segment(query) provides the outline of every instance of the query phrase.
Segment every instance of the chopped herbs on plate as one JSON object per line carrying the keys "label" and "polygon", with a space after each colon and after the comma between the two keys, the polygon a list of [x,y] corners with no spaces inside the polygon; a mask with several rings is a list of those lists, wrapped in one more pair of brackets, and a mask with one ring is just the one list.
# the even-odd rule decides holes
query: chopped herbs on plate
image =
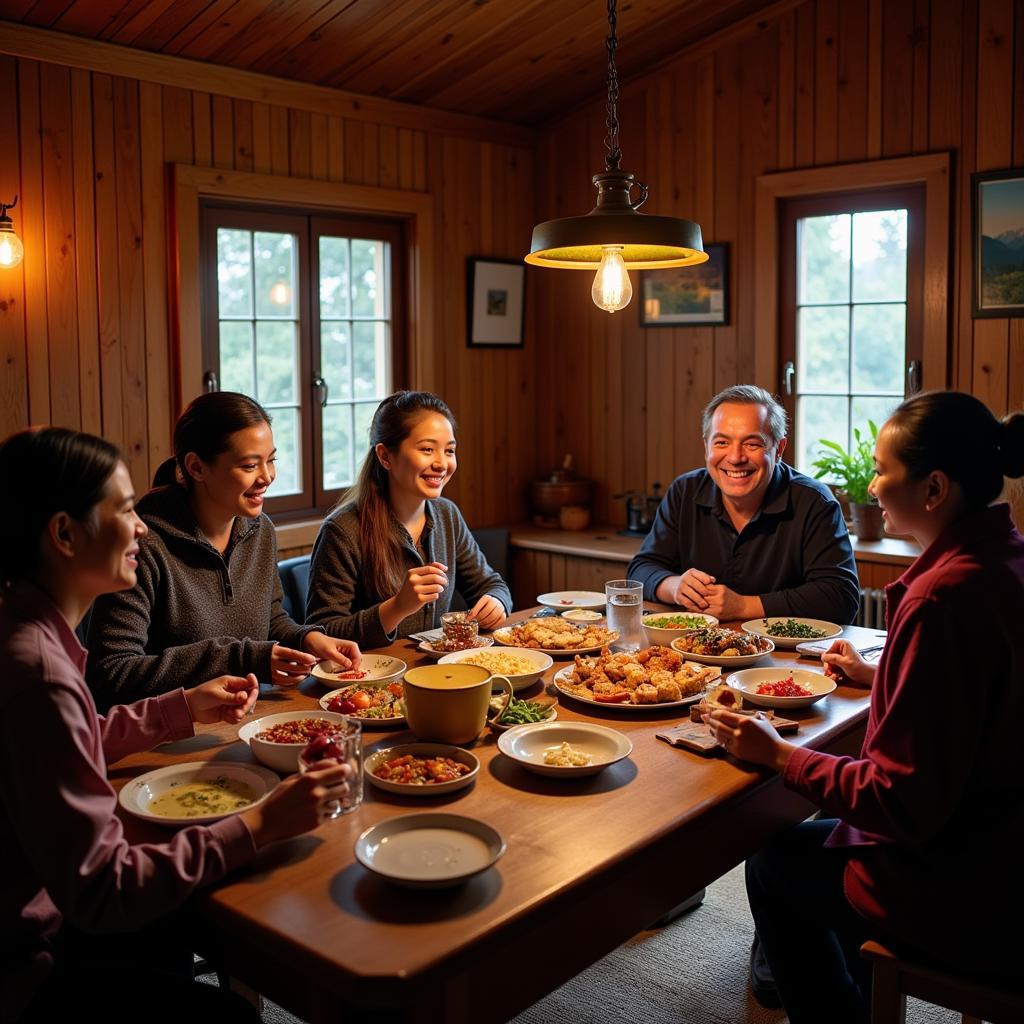
{"label": "chopped herbs on plate", "polygon": [[791,618],[781,622],[775,622],[771,624],[765,619],[765,633],[770,636],[789,638],[816,639],[826,637],[828,632],[797,621]]}
{"label": "chopped herbs on plate", "polygon": [[650,627],[661,629],[680,629],[701,628],[708,625],[708,620],[700,615],[685,615],[681,614],[662,616],[655,618],[646,618],[644,624]]}

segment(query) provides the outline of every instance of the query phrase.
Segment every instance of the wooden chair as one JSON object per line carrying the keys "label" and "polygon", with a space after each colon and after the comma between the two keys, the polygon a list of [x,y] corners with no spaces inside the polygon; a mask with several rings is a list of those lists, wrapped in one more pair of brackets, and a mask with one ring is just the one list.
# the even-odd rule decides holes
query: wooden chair
{"label": "wooden chair", "polygon": [[861,948],[861,955],[873,963],[871,1024],[906,1024],[906,999],[908,995],[960,1013],[963,1024],[1018,1024],[1024,1020],[1024,992],[999,988],[951,974],[944,968],[912,959],[874,941],[867,941]]}

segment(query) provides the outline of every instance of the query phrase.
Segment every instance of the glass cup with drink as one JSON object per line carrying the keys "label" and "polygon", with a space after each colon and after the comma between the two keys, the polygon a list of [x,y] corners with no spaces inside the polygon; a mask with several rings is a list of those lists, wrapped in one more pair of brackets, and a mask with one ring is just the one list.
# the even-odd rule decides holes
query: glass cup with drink
{"label": "glass cup with drink", "polygon": [[638,650],[644,645],[645,639],[642,622],[643,610],[643,583],[632,580],[614,580],[606,582],[605,591],[607,606],[607,624],[609,629],[620,634],[619,639],[611,646],[614,651],[631,652]]}
{"label": "glass cup with drink", "polygon": [[352,773],[348,781],[348,792],[342,799],[329,802],[324,815],[324,820],[330,820],[357,809],[362,802],[363,792],[361,725],[358,719],[347,718],[343,725],[333,726],[330,730],[316,735],[298,756],[299,769],[302,774],[330,767],[346,764],[350,766]]}

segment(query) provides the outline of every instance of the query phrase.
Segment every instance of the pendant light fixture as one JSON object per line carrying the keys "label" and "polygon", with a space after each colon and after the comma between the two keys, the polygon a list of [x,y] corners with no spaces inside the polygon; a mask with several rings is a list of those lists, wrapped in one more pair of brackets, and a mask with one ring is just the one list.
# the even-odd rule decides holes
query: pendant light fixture
{"label": "pendant light fixture", "polygon": [[[633,295],[627,269],[657,269],[699,264],[707,260],[698,223],[673,217],[643,215],[637,212],[648,196],[648,187],[620,169],[619,124],[617,111],[618,81],[616,62],[616,0],[608,0],[609,32],[606,43],[608,56],[605,172],[592,176],[597,190],[596,207],[584,216],[565,218],[539,223],[533,230],[531,249],[524,261],[537,266],[566,269],[598,269],[591,292],[596,305],[610,312],[625,308]],[[637,201],[631,199],[632,188],[640,190]]]}
{"label": "pendant light fixture", "polygon": [[13,201],[7,204],[0,203],[0,268],[12,268],[18,266],[22,261],[24,253],[23,244],[14,230],[12,219],[7,215],[7,211],[17,205],[18,198],[16,194]]}

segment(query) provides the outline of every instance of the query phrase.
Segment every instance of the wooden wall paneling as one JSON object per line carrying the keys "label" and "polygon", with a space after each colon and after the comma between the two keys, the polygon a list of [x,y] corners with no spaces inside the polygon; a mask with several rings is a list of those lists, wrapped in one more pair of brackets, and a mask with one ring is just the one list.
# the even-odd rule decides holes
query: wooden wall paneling
{"label": "wooden wall paneling", "polygon": [[[741,230],[738,220],[738,202],[740,175],[739,131],[717,131],[715,139],[715,238],[710,241],[728,242],[734,246],[734,260],[739,248]],[[740,124],[738,73],[739,44],[724,49],[716,54],[716,106],[715,115],[717,124]],[[714,328],[715,360],[714,392],[738,381],[737,321],[740,309],[734,279],[729,298],[730,309],[728,326]],[[803,161],[798,153],[798,163]]]}
{"label": "wooden wall paneling", "polygon": [[837,34],[839,26],[838,0],[816,0],[815,112],[814,129],[814,162],[818,165],[836,162],[838,150],[837,100],[838,70],[838,45]]}
{"label": "wooden wall paneling", "polygon": [[[869,0],[847,0],[839,5],[836,47],[838,56],[837,77],[837,158],[841,163],[866,159],[867,155],[868,76],[869,72],[868,45]],[[783,167],[781,160],[777,166]]]}
{"label": "wooden wall paneling", "polygon": [[413,135],[413,165],[414,169],[413,180],[413,188],[418,191],[427,191],[426,133],[422,131],[416,131]]}
{"label": "wooden wall paneling", "polygon": [[175,87],[165,86],[161,88],[163,109],[162,114],[163,133],[162,150],[165,159],[171,163],[192,163],[194,156],[192,115],[193,111],[191,94],[185,89]]}
{"label": "wooden wall paneling", "polygon": [[254,104],[244,100],[232,100],[234,135],[233,139],[234,157],[233,165],[235,169],[245,171],[255,171],[254,151]]}
{"label": "wooden wall paneling", "polygon": [[76,293],[74,189],[69,69],[60,66],[43,64],[40,68],[40,104],[42,135],[43,176],[48,348],[50,388],[50,421],[57,425],[79,430],[81,424]]}
{"label": "wooden wall paneling", "polygon": [[793,11],[787,11],[778,19],[778,104],[779,114],[778,118],[777,161],[779,170],[793,168],[795,162],[796,108],[796,16]]}
{"label": "wooden wall paneling", "polygon": [[876,159],[882,155],[882,131],[883,117],[882,104],[883,82],[883,41],[884,35],[883,0],[868,0],[868,54],[867,111],[866,115],[867,129],[866,154],[868,159]]}
{"label": "wooden wall paneling", "polygon": [[136,485],[141,487],[149,483],[149,452],[146,383],[147,376],[143,268],[139,82],[118,77],[113,80],[116,173],[117,177],[117,218],[122,370],[120,398],[123,404],[124,443],[123,454]]}
{"label": "wooden wall paneling", "polygon": [[929,73],[928,90],[929,146],[933,151],[959,148],[961,138],[961,113],[964,94],[958,70],[961,66],[963,57],[963,0],[932,0],[929,40]]}
{"label": "wooden wall paneling", "polygon": [[233,102],[229,97],[214,95],[212,99],[212,158],[213,166],[228,169],[235,169],[234,117]]}
{"label": "wooden wall paneling", "polygon": [[[344,181],[345,177],[344,146],[344,123],[342,119],[331,115],[327,120],[327,143],[328,177],[330,181]],[[408,171],[411,178],[411,166]]]}
{"label": "wooden wall paneling", "polygon": [[[3,371],[0,375],[0,437],[29,424],[26,360],[26,339],[24,261],[19,269],[0,271],[0,365]],[[0,199],[7,201],[20,192],[20,160],[18,147],[14,146],[0,165]],[[0,57],[0,94],[12,96],[17,95],[18,67],[14,58]],[[10,138],[19,138],[18,111],[17,106],[8,113]],[[20,215],[22,208],[20,198],[19,205],[12,213],[17,231],[24,242],[24,231]]]}
{"label": "wooden wall paneling", "polygon": [[1019,3],[1015,7],[1015,29],[1016,39],[1014,47],[1014,75],[1013,94],[1015,98],[1014,107],[1013,147],[1013,166],[1024,166],[1024,97],[1024,47],[1024,11]]}
{"label": "wooden wall paneling", "polygon": [[[159,49],[169,54],[177,54],[187,42],[202,31],[224,13],[224,8],[229,5],[230,0],[222,0],[209,4],[204,0],[175,0],[130,38],[131,45],[139,47]],[[159,0],[160,5],[165,5],[165,0]],[[130,42],[123,38],[120,42]]]}
{"label": "wooden wall paneling", "polygon": [[[537,386],[535,393],[535,413],[539,426],[536,439],[536,470],[540,472],[549,469],[554,459],[553,423],[555,414],[554,369],[554,350],[556,345],[565,343],[556,313],[554,272],[527,265],[525,281],[535,318],[535,332],[528,340],[533,346]],[[538,210],[537,220],[559,216],[557,188],[561,176],[555,169],[555,140],[557,132],[553,130],[539,136],[534,168],[535,194]],[[619,378],[619,367],[609,367],[609,374]],[[532,506],[527,511],[532,514]]]}
{"label": "wooden wall paneling", "polygon": [[22,265],[24,277],[24,307],[26,320],[27,372],[30,422],[43,424],[51,421],[47,312],[46,257],[44,218],[43,159],[42,151],[39,65],[34,62],[21,60],[18,64],[18,96],[20,108],[19,130],[21,181],[19,190],[18,222],[25,253]]}
{"label": "wooden wall paneling", "polygon": [[311,129],[310,114],[305,111],[291,109],[288,114],[289,128],[289,173],[291,177],[311,178],[312,155],[311,150]]}
{"label": "wooden wall paneling", "polygon": [[1014,0],[981,0],[979,10],[978,65],[978,96],[985,99],[978,104],[976,155],[978,171],[993,170],[1010,166],[1013,153],[1014,15]]}
{"label": "wooden wall paneling", "polygon": [[930,99],[929,90],[931,15],[931,0],[914,0],[914,19],[911,39],[913,56],[913,106],[911,151],[915,153],[927,153],[929,146],[929,117]]}
{"label": "wooden wall paneling", "polygon": [[330,179],[329,167],[327,116],[322,114],[310,114],[310,141],[311,147],[310,176],[319,180],[326,180]]}
{"label": "wooden wall paneling", "polygon": [[268,174],[273,171],[272,162],[270,117],[270,109],[267,104],[256,102],[252,105],[252,165],[250,169],[257,173]]}
{"label": "wooden wall paneling", "polygon": [[397,132],[399,187],[405,189],[414,189],[413,149],[413,131],[400,127]]}
{"label": "wooden wall paneling", "polygon": [[[368,122],[364,124],[362,157],[363,161],[361,179],[363,184],[375,186],[381,184],[379,172],[379,126],[374,123]],[[466,140],[476,146],[476,140]]]}
{"label": "wooden wall paneling", "polygon": [[148,475],[150,479],[161,462],[172,454],[171,438],[174,414],[171,405],[171,372],[168,324],[166,211],[166,175],[162,142],[163,131],[160,87],[152,83],[139,83],[141,205],[145,340],[145,375]]}
{"label": "wooden wall paneling", "polygon": [[121,43],[127,43],[133,41],[178,1],[176,0],[134,0],[134,2],[126,5],[121,10],[100,33],[101,38]]}
{"label": "wooden wall paneling", "polygon": [[211,166],[213,162],[213,152],[211,98],[209,94],[201,92],[192,92],[193,108],[193,133],[194,163],[199,166]]}
{"label": "wooden wall paneling", "polygon": [[795,166],[809,166],[814,163],[815,145],[814,132],[808,128],[815,124],[815,64],[816,60],[815,9],[814,0],[810,0],[796,8],[795,44],[796,56],[796,99]]}
{"label": "wooden wall paneling", "polygon": [[1009,328],[1007,319],[975,319],[974,326],[974,372],[970,392],[987,404],[998,417],[1007,411],[1009,396],[1008,387],[1009,369]]}
{"label": "wooden wall paneling", "polygon": [[344,123],[344,161],[345,165],[344,180],[349,183],[356,184],[363,184],[363,149],[365,145],[363,126],[362,122],[347,120]]}
{"label": "wooden wall paneling", "polygon": [[953,333],[953,350],[954,368],[951,378],[951,386],[970,392],[973,380],[974,338],[972,312],[973,265],[971,175],[977,170],[977,151],[976,136],[978,89],[978,58],[979,0],[963,0],[962,37],[961,89],[964,100],[958,156],[958,189],[957,218],[959,247],[955,250],[955,287],[959,311],[956,327]]}
{"label": "wooden wall paneling", "polygon": [[914,47],[913,43],[914,17],[913,4],[908,2],[883,4],[883,42],[884,93],[882,125],[882,156],[904,155],[911,152],[913,127]]}
{"label": "wooden wall paneling", "polygon": [[1013,318],[1009,325],[1008,394],[1008,411],[1024,411],[1024,318]]}
{"label": "wooden wall paneling", "polygon": [[[383,187],[398,187],[400,183],[398,167],[398,129],[390,125],[381,125],[379,131],[379,184]],[[487,149],[490,144],[486,142],[482,148]],[[489,209],[485,203],[483,209]]]}
{"label": "wooden wall paneling", "polygon": [[290,144],[289,139],[290,130],[288,109],[281,106],[271,105],[270,113],[271,173],[275,175],[287,176],[289,172]]}

